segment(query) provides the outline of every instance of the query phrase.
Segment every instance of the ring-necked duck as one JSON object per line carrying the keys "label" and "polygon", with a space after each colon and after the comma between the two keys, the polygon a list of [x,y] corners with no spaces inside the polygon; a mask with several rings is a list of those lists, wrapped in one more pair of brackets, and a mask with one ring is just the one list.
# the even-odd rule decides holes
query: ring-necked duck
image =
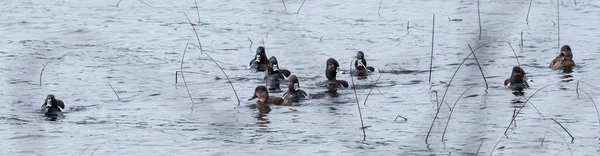
{"label": "ring-necked duck", "polygon": [[290,82],[287,92],[283,94],[283,98],[293,102],[296,102],[304,98],[310,98],[310,95],[304,91],[300,89],[299,82],[296,76],[295,75],[291,75],[289,78]]}
{"label": "ring-necked duck", "polygon": [[355,75],[361,76],[365,76],[369,73],[367,72],[373,72],[375,71],[374,67],[368,66],[367,67],[367,62],[362,51],[358,51],[355,62]]}
{"label": "ring-necked duck", "polygon": [[342,87],[344,88],[348,88],[349,85],[347,81],[341,80],[337,80],[336,77],[338,70],[339,64],[335,59],[331,58],[329,58],[326,63],[327,67],[326,68],[326,76],[328,81],[327,82],[327,87],[331,89]]}
{"label": "ring-necked duck", "polygon": [[48,115],[49,114],[55,114],[61,112],[68,112],[70,109],[63,101],[56,99],[54,95],[50,94],[48,94],[46,99],[43,105],[42,106],[42,111]]}
{"label": "ring-necked duck", "polygon": [[562,69],[571,68],[576,65],[575,64],[573,60],[572,61],[573,55],[571,49],[569,45],[563,45],[561,48],[561,52],[555,59],[550,62],[549,68],[554,69]]}
{"label": "ring-necked duck", "polygon": [[265,50],[265,48],[261,46],[259,46],[256,51],[256,53],[255,58],[252,59],[248,65],[248,68],[253,69],[256,71],[265,71],[267,68],[267,62],[268,62]]}
{"label": "ring-necked duck", "polygon": [[505,80],[504,84],[505,86],[514,90],[520,90],[524,89],[529,88],[528,82],[526,80],[526,75],[524,70],[518,66],[514,66],[512,70],[511,76],[510,78]]}
{"label": "ring-necked duck", "polygon": [[264,86],[260,85],[255,88],[254,96],[252,98],[248,99],[249,101],[254,99],[258,98],[258,104],[270,104],[286,106],[290,106],[291,104],[291,102],[287,100],[277,97],[273,96],[269,96],[269,94],[267,88]]}
{"label": "ring-necked duck", "polygon": [[272,56],[270,59],[269,57],[267,74],[264,78],[264,79],[267,83],[268,89],[271,90],[280,90],[280,82],[283,80],[288,78],[291,74],[292,73],[288,70],[284,69],[279,69],[278,62],[276,58],[277,57]]}

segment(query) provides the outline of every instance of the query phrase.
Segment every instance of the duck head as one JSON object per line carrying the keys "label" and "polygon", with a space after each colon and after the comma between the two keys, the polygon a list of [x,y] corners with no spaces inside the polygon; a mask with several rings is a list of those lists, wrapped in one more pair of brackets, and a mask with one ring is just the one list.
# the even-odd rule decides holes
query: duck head
{"label": "duck head", "polygon": [[263,103],[267,102],[267,101],[269,97],[268,91],[266,87],[261,85],[260,85],[255,88],[254,94],[255,95],[251,98],[247,100],[252,100],[258,98],[258,103]]}
{"label": "duck head", "polygon": [[46,108],[56,108],[58,107],[55,96],[52,94],[48,94],[46,100]]}
{"label": "duck head", "polygon": [[525,73],[523,69],[518,66],[514,66],[512,70],[511,78],[510,79],[510,83],[514,84],[517,83],[521,83],[525,82]]}
{"label": "duck head", "polygon": [[275,71],[279,71],[278,62],[276,58],[276,57],[273,56],[269,58],[269,67],[268,65],[269,72]]}
{"label": "duck head", "polygon": [[255,62],[257,63],[261,63],[259,62],[265,63],[267,60],[266,51],[265,53],[265,48],[261,46],[259,46],[256,51]]}
{"label": "duck head", "polygon": [[336,80],[336,75],[338,71],[339,64],[335,59],[331,58],[329,58],[326,63],[327,64],[326,71],[326,76],[328,80]]}
{"label": "duck head", "polygon": [[295,75],[291,75],[289,78],[290,83],[288,88],[291,93],[295,92],[300,88],[298,79],[297,78]]}
{"label": "duck head", "polygon": [[573,57],[573,55],[571,49],[569,45],[563,45],[561,48],[561,55],[560,53],[559,57],[561,56],[565,58],[563,59],[572,59]]}

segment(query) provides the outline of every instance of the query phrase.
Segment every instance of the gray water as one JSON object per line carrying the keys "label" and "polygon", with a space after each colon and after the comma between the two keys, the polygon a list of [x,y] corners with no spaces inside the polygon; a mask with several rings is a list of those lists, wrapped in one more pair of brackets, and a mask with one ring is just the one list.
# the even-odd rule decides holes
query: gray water
{"label": "gray water", "polygon": [[[116,7],[116,1],[20,1],[2,0],[0,6],[0,97],[5,104],[0,105],[0,155],[285,155],[474,155],[480,146],[480,155],[520,155],[600,155],[600,123],[592,99],[598,101],[599,91],[580,82],[578,93],[575,88],[578,81],[600,87],[596,64],[600,46],[596,41],[600,35],[597,31],[600,3],[590,0],[560,1],[560,45],[569,44],[572,48],[577,66],[571,75],[548,69],[548,64],[559,52],[556,1],[533,1],[527,24],[528,0],[481,1],[480,7],[482,32],[480,38],[476,1],[383,1],[379,12],[379,1],[307,1],[297,15],[302,0],[285,0],[287,12],[280,1],[198,1],[200,22],[193,1],[146,1],[124,0]],[[324,69],[327,58],[337,58],[344,71],[349,69],[351,60],[359,49],[364,51],[369,64],[382,71],[371,74],[373,79],[354,80],[357,85],[371,86],[381,72],[381,78],[363,106],[363,102],[371,89],[363,88],[356,90],[367,134],[364,142],[353,89],[339,90],[339,96],[307,100],[290,107],[272,106],[267,115],[254,108],[255,101],[248,101],[257,85],[261,85],[264,74],[250,71],[245,67],[259,45],[266,46],[268,56],[277,56],[281,68],[290,70],[299,77],[302,89],[312,94],[325,92],[317,84],[325,80]],[[184,47],[189,42],[197,44],[197,39],[183,12],[195,23],[203,49],[217,61],[229,76],[241,100],[240,106],[227,81],[188,72],[184,75],[194,103],[190,100],[181,76],[175,81],[175,71],[179,70]],[[523,97],[517,97],[501,85],[517,62],[508,43],[496,41],[507,41],[514,47],[520,64],[533,81]],[[487,91],[474,58],[467,60],[452,82],[426,145],[425,139],[436,112],[436,90],[440,100],[455,70],[470,52],[468,43],[474,48],[482,46],[476,53],[489,85]],[[192,46],[185,55],[183,69],[223,76],[213,62]],[[73,111],[54,121],[48,121],[39,110],[47,94],[53,94],[70,105]],[[538,89],[553,83],[559,83],[538,91],[530,100],[539,112],[528,103],[517,118],[517,126],[504,133],[516,109]],[[435,13],[435,37],[432,82],[428,82],[431,46],[432,18]],[[442,142],[442,134],[452,106],[468,87],[474,87],[458,100]],[[559,121],[576,138],[572,144],[566,132],[549,118]],[[349,74],[338,74],[337,78],[351,82]],[[40,83],[40,71],[48,61]],[[408,119],[394,121],[398,114]],[[115,94],[108,83],[112,84],[120,99]],[[523,46],[519,45],[523,31]]]}

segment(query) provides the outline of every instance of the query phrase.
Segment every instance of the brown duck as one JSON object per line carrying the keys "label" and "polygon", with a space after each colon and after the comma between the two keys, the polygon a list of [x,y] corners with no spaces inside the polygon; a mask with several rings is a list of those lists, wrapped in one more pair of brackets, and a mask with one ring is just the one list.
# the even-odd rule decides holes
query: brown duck
{"label": "brown duck", "polygon": [[291,102],[282,98],[273,96],[269,96],[267,88],[264,86],[260,85],[255,88],[254,96],[252,98],[248,99],[249,101],[254,99],[258,98],[258,104],[269,104],[285,106],[290,106],[291,104]]}
{"label": "brown duck", "polygon": [[549,67],[549,68],[554,69],[558,69],[571,68],[576,65],[575,64],[573,60],[572,61],[573,55],[571,49],[569,45],[565,45],[561,47],[561,53],[555,59],[550,62]]}

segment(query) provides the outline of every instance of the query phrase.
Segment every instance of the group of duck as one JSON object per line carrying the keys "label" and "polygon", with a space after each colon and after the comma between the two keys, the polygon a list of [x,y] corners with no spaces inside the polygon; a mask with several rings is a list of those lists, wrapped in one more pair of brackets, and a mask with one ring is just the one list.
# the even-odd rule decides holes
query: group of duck
{"label": "group of duck", "polygon": [[[549,63],[549,68],[554,70],[556,69],[563,70],[563,72],[568,73],[572,72],[573,67],[575,66],[575,62],[573,60],[573,55],[571,49],[569,45],[563,45],[558,56]],[[525,72],[521,67],[517,66],[512,68],[512,73],[510,78],[505,80],[504,85],[507,87],[516,91],[521,91],[524,89],[529,87]]]}
{"label": "group of duck", "polygon": [[[300,89],[298,78],[288,70],[280,69],[276,57],[273,56],[267,59],[265,48],[261,46],[257,48],[255,58],[252,59],[248,65],[249,68],[258,72],[268,72],[264,78],[268,87],[260,85],[255,88],[254,95],[249,100],[258,99],[257,104],[268,104],[290,106],[292,102],[297,102],[302,99],[306,99],[311,97],[311,95]],[[576,63],[573,60],[573,55],[569,45],[565,45],[561,47],[561,53],[549,63],[549,68],[554,69],[560,69],[566,72],[571,72]],[[339,64],[333,57],[326,60],[326,69],[325,74],[327,79],[326,86],[328,89],[349,88],[348,82],[343,80],[336,80]],[[504,85],[511,89],[519,91],[529,87],[525,72],[520,66],[514,66],[510,78],[505,80]],[[48,116],[55,116],[59,113],[69,111],[69,107],[63,101],[56,99],[54,95],[48,94],[41,110]],[[354,69],[350,74],[361,76],[365,76],[375,71],[375,68],[368,66],[363,52],[360,50],[354,60]],[[269,95],[269,91],[280,91],[280,83],[286,79],[289,80],[288,90],[283,94],[283,98]]]}
{"label": "group of duck", "polygon": [[[297,102],[302,99],[306,99],[311,98],[311,95],[300,89],[298,78],[288,70],[284,69],[280,69],[276,57],[272,56],[268,59],[264,47],[261,46],[257,48],[255,57],[248,63],[248,68],[258,72],[266,72],[267,73],[264,78],[267,86],[260,85],[255,88],[254,94],[248,101],[259,98],[257,104],[268,104],[289,106],[293,102]],[[326,68],[325,73],[327,80],[325,84],[328,90],[335,90],[339,88],[349,88],[349,83],[344,80],[337,80],[336,77],[338,72],[339,64],[333,57],[326,60]],[[354,70],[351,70],[351,74],[358,76],[365,76],[375,71],[375,67],[367,66],[367,62],[362,51],[359,51],[354,60]],[[283,94],[283,98],[269,95],[269,91],[273,92],[280,91],[280,85],[285,79],[289,80],[288,90]]]}

